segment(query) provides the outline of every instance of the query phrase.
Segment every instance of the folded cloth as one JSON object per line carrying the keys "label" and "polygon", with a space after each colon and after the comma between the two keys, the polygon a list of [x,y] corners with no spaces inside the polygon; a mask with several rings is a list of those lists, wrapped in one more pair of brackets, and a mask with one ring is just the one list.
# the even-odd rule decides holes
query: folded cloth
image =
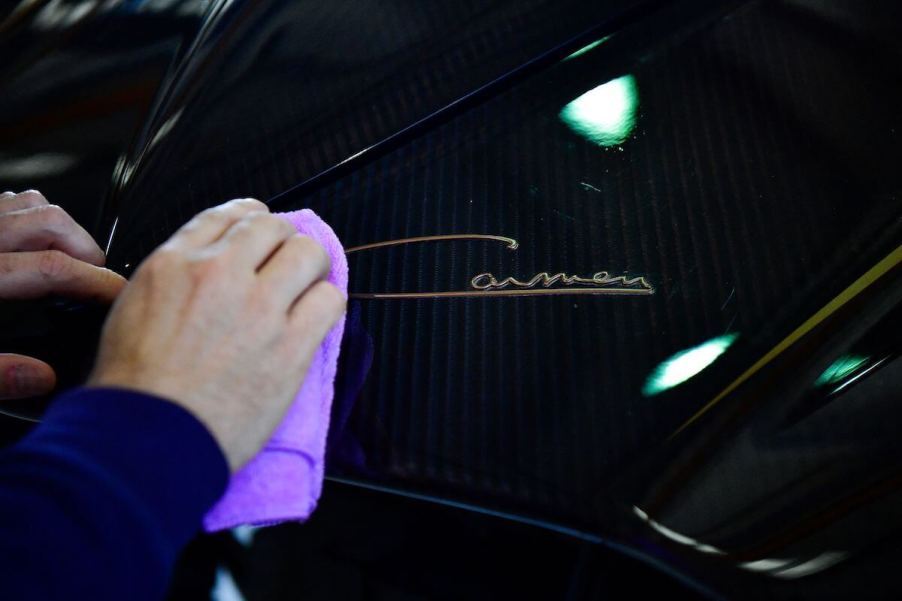
{"label": "folded cloth", "polygon": [[[247,524],[264,525],[287,521],[305,521],[315,508],[322,489],[326,443],[339,351],[344,329],[344,316],[325,338],[312,360],[302,386],[283,420],[261,452],[233,476],[224,496],[204,518],[204,529],[209,532]],[[324,247],[331,259],[331,269],[328,280],[347,295],[348,269],[344,249],[332,229],[310,209],[279,214],[296,227],[299,233],[309,236]]]}

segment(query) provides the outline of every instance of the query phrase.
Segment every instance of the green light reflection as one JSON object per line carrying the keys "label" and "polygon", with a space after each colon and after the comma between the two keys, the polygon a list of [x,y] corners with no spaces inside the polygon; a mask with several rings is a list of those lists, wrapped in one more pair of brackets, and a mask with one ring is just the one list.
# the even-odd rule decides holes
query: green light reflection
{"label": "green light reflection", "polygon": [[638,104],[638,95],[635,77],[631,75],[625,75],[601,85],[580,96],[568,104],[561,110],[559,117],[572,131],[596,144],[606,147],[619,145],[626,141],[635,127]]}
{"label": "green light reflection", "polygon": [[582,55],[588,52],[597,47],[603,43],[609,40],[612,36],[608,35],[583,47],[567,56],[562,60],[570,60]]}
{"label": "green light reflection", "polygon": [[868,361],[868,357],[851,355],[840,357],[825,370],[815,381],[815,386],[820,386],[834,384],[839,382],[852,373]]}
{"label": "green light reflection", "polygon": [[728,349],[739,337],[739,333],[730,333],[712,339],[694,347],[678,352],[660,364],[647,379],[642,389],[642,394],[648,397],[653,396],[678,385],[688,380],[710,365]]}

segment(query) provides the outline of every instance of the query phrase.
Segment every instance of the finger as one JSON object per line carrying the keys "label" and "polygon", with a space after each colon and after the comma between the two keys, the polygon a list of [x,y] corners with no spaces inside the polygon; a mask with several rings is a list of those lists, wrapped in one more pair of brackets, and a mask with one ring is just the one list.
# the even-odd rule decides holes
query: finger
{"label": "finger", "polygon": [[171,243],[190,248],[198,248],[212,244],[220,238],[235,223],[251,213],[269,212],[268,207],[263,203],[255,199],[245,198],[243,199],[236,199],[204,211],[197,215],[175,233],[171,239]]}
{"label": "finger", "polygon": [[259,281],[265,293],[277,298],[288,309],[303,292],[317,281],[326,278],[331,268],[331,261],[324,248],[310,237],[294,234],[280,246],[259,270]]}
{"label": "finger", "polygon": [[311,286],[297,301],[292,308],[289,314],[288,324],[289,342],[296,350],[298,358],[305,364],[309,361],[317,347],[319,347],[326,335],[344,313],[346,304],[346,298],[340,290],[328,282],[320,281]]}
{"label": "finger", "polygon": [[62,209],[55,205],[45,204],[0,214],[0,231],[3,235],[0,239],[0,252],[53,250],[59,250],[77,259],[96,265],[102,265],[106,262],[104,254],[89,233],[80,226]]}
{"label": "finger", "polygon": [[295,228],[285,220],[267,213],[253,213],[235,223],[222,237],[216,244],[231,257],[231,261],[236,269],[249,269],[256,270],[264,264],[271,255],[288,239],[297,233]]}
{"label": "finger", "polygon": [[42,395],[51,392],[56,384],[56,376],[52,368],[45,362],[26,356],[11,354],[0,354],[0,400],[20,399]]}
{"label": "finger", "polygon": [[18,194],[11,192],[4,192],[0,197],[0,214],[49,204],[45,197],[39,192],[35,190],[29,190]]}
{"label": "finger", "polygon": [[0,254],[0,298],[9,299],[24,299],[37,298],[52,294],[56,294],[82,300],[88,300],[108,303],[113,301],[125,285],[127,281],[115,272],[80,261],[60,251],[50,251],[7,253]]}

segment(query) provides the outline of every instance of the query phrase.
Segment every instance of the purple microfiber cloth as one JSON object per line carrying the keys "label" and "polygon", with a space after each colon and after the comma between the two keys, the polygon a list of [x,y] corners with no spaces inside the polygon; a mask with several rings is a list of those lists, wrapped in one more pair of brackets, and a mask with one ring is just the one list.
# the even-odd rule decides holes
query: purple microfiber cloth
{"label": "purple microfiber cloth", "polygon": [[[312,359],[303,384],[283,420],[261,452],[234,475],[224,496],[204,518],[204,530],[211,532],[246,524],[263,525],[287,521],[305,521],[315,508],[322,489],[326,443],[338,359],[344,328],[344,316],[329,333]],[[331,259],[331,271],[327,280],[347,295],[348,269],[344,249],[332,229],[310,209],[278,214],[297,228],[298,232],[314,239],[324,247]]]}

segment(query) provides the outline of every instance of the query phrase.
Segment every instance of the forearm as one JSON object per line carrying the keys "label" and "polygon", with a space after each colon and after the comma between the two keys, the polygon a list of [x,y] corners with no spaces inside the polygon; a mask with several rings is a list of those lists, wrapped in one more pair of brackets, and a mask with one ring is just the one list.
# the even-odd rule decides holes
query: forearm
{"label": "forearm", "polygon": [[20,443],[0,453],[0,570],[3,574],[1,588],[13,599],[161,599],[168,583],[170,570],[179,550],[198,529],[203,515],[224,491],[229,473],[222,452],[202,424],[180,407],[155,397],[121,390],[80,390],[63,396],[49,410],[43,423]]}

